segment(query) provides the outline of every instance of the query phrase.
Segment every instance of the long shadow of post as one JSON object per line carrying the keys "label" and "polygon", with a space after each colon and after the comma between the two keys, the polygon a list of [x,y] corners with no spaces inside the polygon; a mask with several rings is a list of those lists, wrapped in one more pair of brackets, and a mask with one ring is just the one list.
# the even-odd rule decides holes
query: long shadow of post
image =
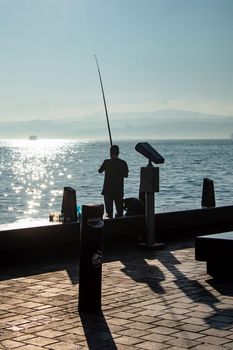
{"label": "long shadow of post", "polygon": [[110,330],[107,323],[104,315],[102,312],[96,313],[85,313],[81,312],[79,313],[82,324],[86,339],[88,347],[88,349],[93,350],[97,350],[105,348],[108,349],[113,349],[111,350],[117,349],[117,347],[115,343]]}
{"label": "long shadow of post", "polygon": [[[233,322],[233,308],[226,308],[222,309],[217,306],[221,301],[216,297],[197,280],[189,278],[177,267],[182,264],[176,258],[168,248],[166,250],[157,252],[141,251],[142,252],[137,251],[135,254],[136,258],[131,250],[131,255],[123,258],[119,257],[120,261],[124,264],[122,271],[136,282],[147,284],[154,293],[162,294],[166,293],[161,284],[165,277],[162,271],[156,266],[150,266],[146,260],[152,260],[156,258],[175,278],[174,282],[181,291],[189,298],[195,302],[207,305],[214,311],[212,313],[204,318],[205,322],[213,328],[226,329],[230,327],[229,325]],[[232,296],[232,283],[228,283],[226,288],[226,283],[223,284],[212,281],[212,282],[207,281],[211,286],[219,291],[221,290],[226,294]],[[194,247],[193,244],[188,243],[187,247]],[[177,249],[182,249],[186,247],[182,244],[182,246]]]}
{"label": "long shadow of post", "polygon": [[174,282],[188,297],[194,301],[203,303],[212,306],[214,309],[216,304],[220,301],[215,297],[198,282],[198,281],[190,279],[181,272],[176,266],[181,264],[176,258],[170,251],[166,251],[164,255],[160,254],[157,258],[166,268],[168,270],[172,273],[175,278]]}
{"label": "long shadow of post", "polygon": [[[138,250],[137,255],[136,261],[133,256],[124,258],[117,255],[114,260],[120,260],[124,266],[122,270],[125,274],[137,282],[147,284],[154,293],[163,294],[165,290],[161,287],[160,282],[165,279],[163,274],[158,267],[154,266],[150,266],[145,259],[146,259],[143,254],[138,261]],[[90,350],[98,350],[103,348],[110,349],[117,349],[117,347],[112,336],[109,328],[103,313],[85,313],[81,312],[79,313],[82,324],[86,338],[87,343]],[[149,255],[150,259],[153,256]]]}
{"label": "long shadow of post", "polygon": [[[176,279],[174,281],[179,288],[191,299],[195,302],[202,303],[211,307],[214,311],[211,315],[206,317],[205,320],[211,327],[216,328],[229,328],[229,323],[233,321],[233,309],[220,309],[215,306],[221,302],[198,281],[190,279],[181,272],[181,271],[175,266],[181,264],[176,258],[171,252],[172,251],[167,250],[164,254],[159,254],[158,259],[173,275]],[[212,282],[212,286],[216,285]]]}

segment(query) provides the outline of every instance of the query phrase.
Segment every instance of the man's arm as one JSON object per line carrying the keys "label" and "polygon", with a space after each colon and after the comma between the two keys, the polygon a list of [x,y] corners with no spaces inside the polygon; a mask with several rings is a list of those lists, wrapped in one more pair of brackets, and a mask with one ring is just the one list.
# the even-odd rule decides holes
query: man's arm
{"label": "man's arm", "polygon": [[103,173],[105,170],[105,161],[104,161],[101,166],[98,170],[99,173]]}
{"label": "man's arm", "polygon": [[125,162],[124,176],[126,179],[128,176],[129,171],[127,163]]}

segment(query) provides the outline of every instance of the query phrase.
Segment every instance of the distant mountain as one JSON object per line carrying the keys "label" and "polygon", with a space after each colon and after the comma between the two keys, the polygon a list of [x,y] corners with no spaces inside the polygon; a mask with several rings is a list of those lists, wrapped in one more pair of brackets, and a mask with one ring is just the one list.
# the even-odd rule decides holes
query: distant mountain
{"label": "distant mountain", "polygon": [[[109,116],[113,139],[176,139],[199,138],[229,138],[233,131],[233,117],[217,115],[211,115],[200,113],[187,111],[165,110],[146,113],[122,113],[116,114],[114,113]],[[42,120],[38,119],[28,121],[0,122],[0,138],[28,138],[29,135],[36,135],[40,138],[95,138],[104,139],[108,138],[108,134],[104,112],[103,114],[88,116],[75,120]]]}

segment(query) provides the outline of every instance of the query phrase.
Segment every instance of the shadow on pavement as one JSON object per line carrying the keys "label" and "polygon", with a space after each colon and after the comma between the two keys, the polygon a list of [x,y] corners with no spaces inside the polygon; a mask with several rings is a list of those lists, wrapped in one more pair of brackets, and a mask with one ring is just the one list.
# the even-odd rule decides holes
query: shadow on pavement
{"label": "shadow on pavement", "polygon": [[107,323],[104,315],[102,312],[98,313],[83,313],[81,312],[79,313],[89,350],[110,349],[115,350],[113,349],[117,349],[117,347],[115,343],[110,330]]}
{"label": "shadow on pavement", "polygon": [[122,271],[133,280],[139,283],[143,283],[147,284],[152,291],[159,294],[164,294],[165,292],[163,288],[160,283],[165,279],[163,272],[156,266],[152,266],[147,263],[146,259],[150,259],[152,258],[151,254],[141,256],[140,252],[140,259],[138,255],[134,260],[134,257],[128,258],[121,258],[120,260],[124,266],[121,270]]}
{"label": "shadow on pavement", "polygon": [[15,257],[13,260],[6,257],[1,257],[0,262],[0,268],[1,272],[0,277],[0,281],[16,278],[24,277],[42,274],[51,272],[55,271],[59,271],[66,270],[69,277],[73,285],[77,284],[79,280],[78,278],[79,274],[79,260],[77,256],[67,257],[66,255],[62,256],[61,255],[57,256],[44,256],[42,259],[29,254],[25,256],[20,255]]}

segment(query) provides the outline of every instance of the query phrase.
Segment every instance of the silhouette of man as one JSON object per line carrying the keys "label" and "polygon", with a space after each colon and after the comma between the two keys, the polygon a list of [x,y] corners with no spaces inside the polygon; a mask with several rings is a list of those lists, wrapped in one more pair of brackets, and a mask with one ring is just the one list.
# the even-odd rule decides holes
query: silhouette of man
{"label": "silhouette of man", "polygon": [[105,207],[108,218],[113,218],[113,202],[115,202],[116,213],[116,217],[123,216],[123,208],[124,186],[124,178],[128,178],[128,172],[129,172],[127,163],[123,160],[119,158],[119,148],[116,144],[110,147],[110,159],[106,159],[101,166],[98,171],[101,173],[105,172],[105,176],[104,180],[103,189],[101,193],[104,197]]}

